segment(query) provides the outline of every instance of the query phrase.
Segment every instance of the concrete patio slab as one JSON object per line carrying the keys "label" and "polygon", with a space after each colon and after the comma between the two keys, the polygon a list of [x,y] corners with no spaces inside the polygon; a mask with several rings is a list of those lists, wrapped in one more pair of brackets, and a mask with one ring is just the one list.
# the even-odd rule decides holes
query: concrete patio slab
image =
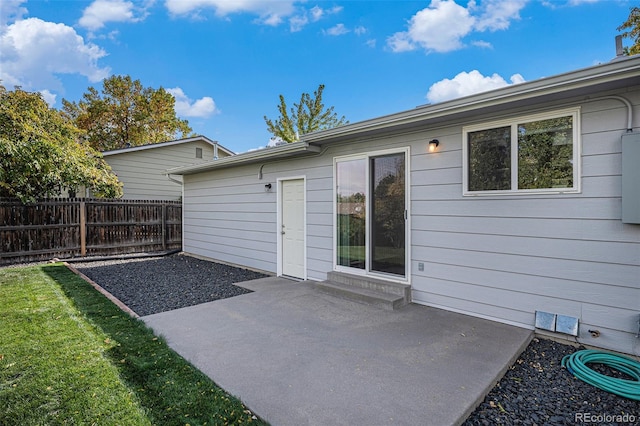
{"label": "concrete patio slab", "polygon": [[390,311],[345,300],[319,292],[313,282],[297,282],[281,278],[271,277],[240,284],[254,293],[143,317],[143,321],[168,340],[170,346],[229,392],[238,397],[254,412],[275,426],[297,425],[454,425],[463,422],[507,368],[524,349],[532,337],[533,331],[433,308],[411,304],[398,311]]}

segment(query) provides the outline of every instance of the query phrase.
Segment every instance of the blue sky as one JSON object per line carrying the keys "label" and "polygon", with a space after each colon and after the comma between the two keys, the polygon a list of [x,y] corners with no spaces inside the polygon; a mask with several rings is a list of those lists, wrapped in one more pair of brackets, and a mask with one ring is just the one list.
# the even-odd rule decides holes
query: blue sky
{"label": "blue sky", "polygon": [[100,0],[90,1],[36,0],[1,0],[0,5],[0,78],[7,89],[19,84],[25,90],[40,91],[51,105],[60,109],[62,99],[78,101],[89,86],[101,87],[101,80],[111,75],[129,75],[146,86],[169,89],[175,96],[178,116],[188,120],[194,132],[208,137],[239,153],[265,145],[270,139],[263,117],[277,118],[278,95],[282,94],[291,107],[303,92],[313,93],[321,83],[326,85],[323,100],[352,123],[511,84],[534,80],[606,62],[615,57],[616,28],[625,21],[634,2],[618,0],[360,1],[170,0]]}

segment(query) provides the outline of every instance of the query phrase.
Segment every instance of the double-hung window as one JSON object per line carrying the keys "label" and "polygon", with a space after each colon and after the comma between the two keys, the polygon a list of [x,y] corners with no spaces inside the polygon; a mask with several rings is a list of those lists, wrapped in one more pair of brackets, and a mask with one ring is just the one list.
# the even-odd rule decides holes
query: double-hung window
{"label": "double-hung window", "polygon": [[463,127],[463,195],[579,192],[580,140],[579,108],[574,108],[478,125]]}

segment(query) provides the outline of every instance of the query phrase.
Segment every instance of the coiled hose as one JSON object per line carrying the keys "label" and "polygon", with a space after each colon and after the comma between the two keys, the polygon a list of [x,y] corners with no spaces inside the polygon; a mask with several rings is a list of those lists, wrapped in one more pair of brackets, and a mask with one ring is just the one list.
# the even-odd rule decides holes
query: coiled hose
{"label": "coiled hose", "polygon": [[[640,401],[640,363],[626,357],[620,355],[594,350],[581,350],[563,357],[561,364],[572,374],[579,379],[594,386],[611,393],[630,399]],[[620,379],[601,374],[591,369],[586,365],[589,364],[604,364],[629,376],[636,380],[632,380]]]}

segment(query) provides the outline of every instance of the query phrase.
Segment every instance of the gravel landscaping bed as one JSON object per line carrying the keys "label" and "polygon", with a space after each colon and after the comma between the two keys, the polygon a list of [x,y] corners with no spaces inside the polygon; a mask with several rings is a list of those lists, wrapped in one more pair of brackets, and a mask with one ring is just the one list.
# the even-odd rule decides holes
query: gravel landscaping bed
{"label": "gravel landscaping bed", "polygon": [[249,293],[249,290],[233,285],[235,283],[266,277],[267,275],[245,269],[203,260],[188,256],[177,254],[164,257],[120,260],[111,260],[74,263],[73,266],[112,294],[139,315],[143,316]]}
{"label": "gravel landscaping bed", "polygon": [[[550,340],[534,338],[527,348],[474,412],[469,417],[463,425],[568,425],[581,424],[614,425],[640,425],[640,402],[618,396],[599,389],[576,378],[560,365],[564,356],[583,348],[578,348]],[[589,365],[596,371],[614,377],[632,379],[608,367]]]}

